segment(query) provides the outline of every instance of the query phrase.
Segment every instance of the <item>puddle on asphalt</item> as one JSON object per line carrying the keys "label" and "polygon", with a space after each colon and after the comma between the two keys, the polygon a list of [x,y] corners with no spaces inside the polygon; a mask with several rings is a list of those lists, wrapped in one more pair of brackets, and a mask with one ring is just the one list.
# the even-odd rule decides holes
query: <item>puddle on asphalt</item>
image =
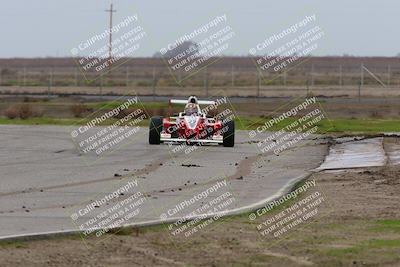
{"label": "puddle on asphalt", "polygon": [[334,145],[330,149],[329,154],[326,158],[324,162],[317,170],[322,170],[343,169],[364,167],[368,167],[381,166],[385,165],[387,159],[385,152],[383,148],[383,137],[377,137],[379,138],[374,138],[354,141],[350,141]]}

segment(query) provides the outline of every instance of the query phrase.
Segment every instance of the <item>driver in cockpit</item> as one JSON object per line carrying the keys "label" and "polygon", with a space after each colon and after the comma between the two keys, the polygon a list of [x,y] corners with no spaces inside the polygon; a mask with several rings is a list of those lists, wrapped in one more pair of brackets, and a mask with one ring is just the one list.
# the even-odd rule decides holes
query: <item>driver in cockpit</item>
{"label": "driver in cockpit", "polygon": [[198,105],[196,97],[192,96],[191,96],[188,101],[188,105],[187,103],[184,110],[185,115],[187,116],[198,115],[200,110],[199,105]]}

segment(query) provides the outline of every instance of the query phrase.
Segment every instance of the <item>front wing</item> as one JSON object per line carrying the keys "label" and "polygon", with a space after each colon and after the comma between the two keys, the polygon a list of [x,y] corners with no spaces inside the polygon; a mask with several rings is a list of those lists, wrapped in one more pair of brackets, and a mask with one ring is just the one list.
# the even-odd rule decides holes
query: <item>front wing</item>
{"label": "front wing", "polygon": [[217,135],[212,136],[212,139],[193,139],[177,138],[173,138],[172,139],[171,134],[164,133],[161,133],[160,140],[160,141],[167,142],[181,142],[200,143],[223,143],[223,136]]}

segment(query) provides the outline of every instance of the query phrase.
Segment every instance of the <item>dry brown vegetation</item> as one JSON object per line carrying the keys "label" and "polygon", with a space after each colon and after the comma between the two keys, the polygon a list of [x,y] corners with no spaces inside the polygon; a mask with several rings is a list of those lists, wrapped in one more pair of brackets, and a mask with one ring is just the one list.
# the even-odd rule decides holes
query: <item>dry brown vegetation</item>
{"label": "dry brown vegetation", "polygon": [[83,117],[89,110],[87,106],[81,103],[73,105],[72,105],[70,109],[74,117],[79,118]]}
{"label": "dry brown vegetation", "polygon": [[30,104],[26,103],[23,103],[19,104],[15,104],[8,107],[4,112],[4,114],[7,118],[12,119],[18,118],[23,119],[27,119],[33,117],[41,117],[43,114],[42,110],[36,107],[34,107]]}

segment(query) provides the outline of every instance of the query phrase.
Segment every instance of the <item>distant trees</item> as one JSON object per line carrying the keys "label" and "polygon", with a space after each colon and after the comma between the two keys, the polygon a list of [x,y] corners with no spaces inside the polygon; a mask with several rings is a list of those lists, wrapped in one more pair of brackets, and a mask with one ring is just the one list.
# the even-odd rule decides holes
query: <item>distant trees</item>
{"label": "distant trees", "polygon": [[176,57],[175,56],[180,54],[186,51],[190,51],[190,53],[186,53],[186,56],[193,54],[197,54],[199,51],[199,45],[196,43],[192,41],[185,41],[181,43],[173,49],[169,50],[163,55],[159,51],[154,54],[153,57],[159,58],[163,57],[168,58]]}

